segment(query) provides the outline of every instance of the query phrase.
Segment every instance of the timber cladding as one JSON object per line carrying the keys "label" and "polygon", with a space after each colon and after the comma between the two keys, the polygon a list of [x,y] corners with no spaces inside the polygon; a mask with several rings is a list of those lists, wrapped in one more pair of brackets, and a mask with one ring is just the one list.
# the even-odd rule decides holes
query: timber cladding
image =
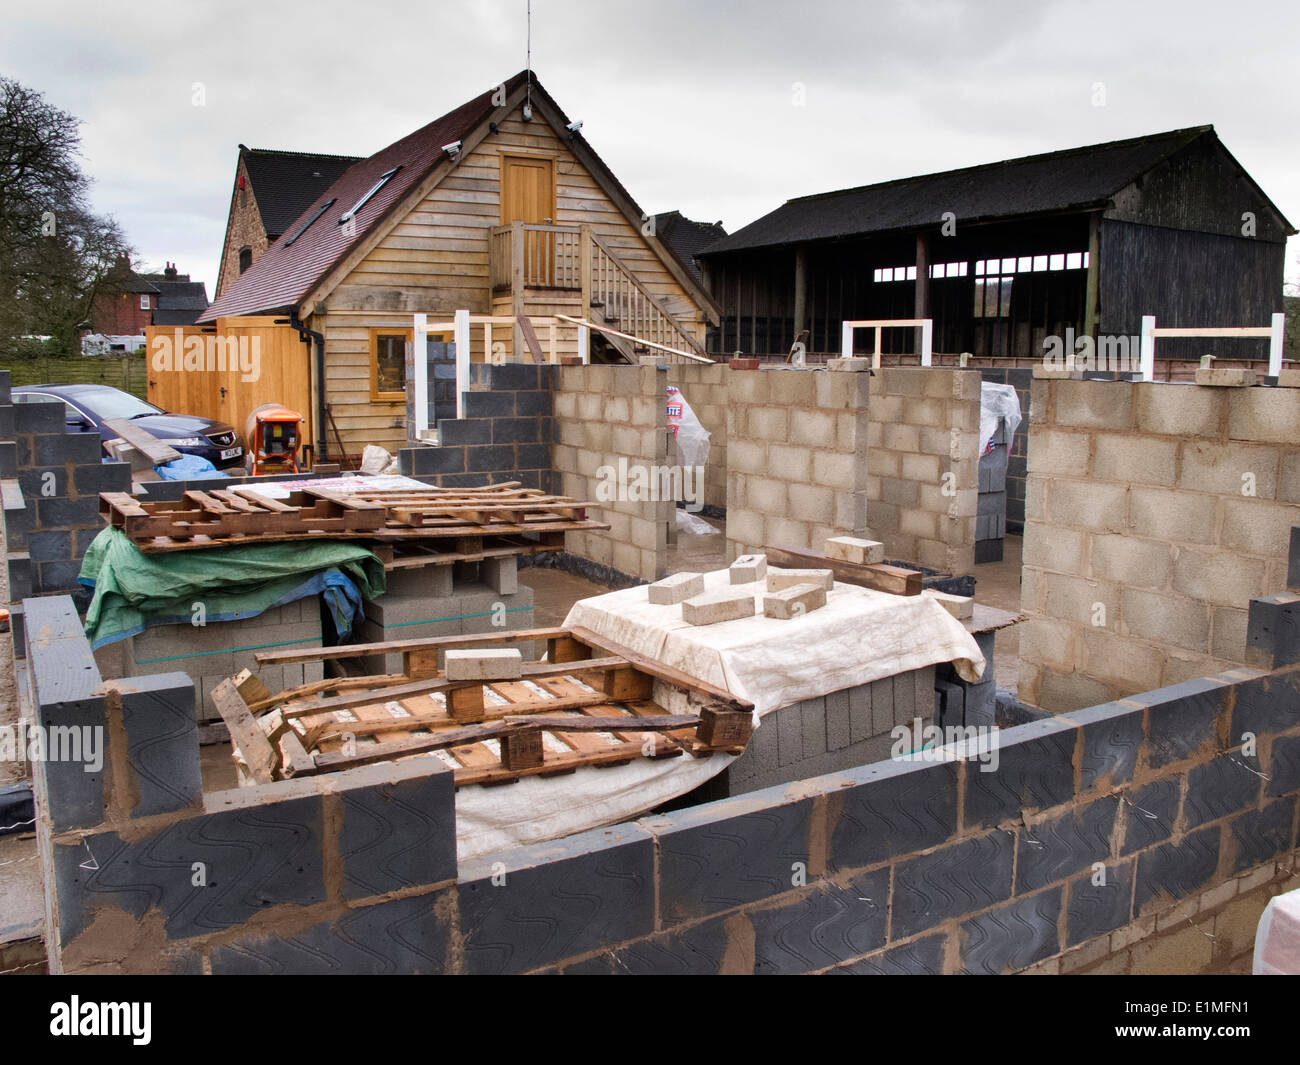
{"label": "timber cladding", "polygon": [[[1034,967],[1198,971],[1238,958],[1254,935],[1243,914],[1294,870],[1300,781],[1300,667],[1237,670],[1001,731],[979,757],[955,761],[892,760],[457,863],[451,774],[428,758],[224,792],[201,793],[192,686],[182,674],[141,678],[105,694],[68,598],[34,599],[26,619],[33,691],[40,724],[98,724],[126,746],[96,774],[59,761],[36,764],[38,830],[52,908],[46,919],[52,972],[366,972],[1015,972]],[[1173,938],[1190,919],[1213,930],[1191,953]],[[203,862],[211,888],[193,884],[193,862]]]}
{"label": "timber cladding", "polygon": [[1285,589],[1291,528],[1300,524],[1300,390],[1284,388],[1209,388],[1195,385],[1035,379],[1032,386],[1022,596],[1020,698],[1053,711],[1067,710],[1221,670],[1246,660],[1249,600]]}

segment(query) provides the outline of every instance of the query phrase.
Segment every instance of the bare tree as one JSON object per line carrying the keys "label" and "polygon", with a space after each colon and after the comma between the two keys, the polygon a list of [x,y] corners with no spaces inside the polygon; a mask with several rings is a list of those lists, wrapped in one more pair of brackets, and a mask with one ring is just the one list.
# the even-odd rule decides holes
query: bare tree
{"label": "bare tree", "polygon": [[90,181],[80,167],[79,120],[48,103],[41,94],[0,75],[0,350],[13,351],[17,338],[33,334],[55,336],[66,351],[75,351],[78,329],[88,318],[95,295],[109,290],[117,262],[130,250],[116,221],[95,215],[86,202]]}

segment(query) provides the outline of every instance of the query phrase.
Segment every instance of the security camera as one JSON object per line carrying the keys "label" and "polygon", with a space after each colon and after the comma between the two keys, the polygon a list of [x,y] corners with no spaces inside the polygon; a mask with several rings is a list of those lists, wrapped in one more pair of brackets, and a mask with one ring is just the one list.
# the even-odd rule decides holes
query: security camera
{"label": "security camera", "polygon": [[570,134],[577,134],[583,126],[583,121],[576,121],[568,124],[566,127]]}
{"label": "security camera", "polygon": [[533,117],[533,111],[530,104],[525,103],[522,110],[522,117],[525,122],[530,122]]}
{"label": "security camera", "polygon": [[444,145],[441,149],[454,159],[460,154],[462,147],[462,140],[457,141]]}

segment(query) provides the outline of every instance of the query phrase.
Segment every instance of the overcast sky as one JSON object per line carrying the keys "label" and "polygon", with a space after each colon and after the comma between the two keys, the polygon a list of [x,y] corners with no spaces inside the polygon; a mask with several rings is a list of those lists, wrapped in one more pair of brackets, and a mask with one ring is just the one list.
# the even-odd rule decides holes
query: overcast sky
{"label": "overcast sky", "polygon": [[[1292,0],[1230,3],[890,2],[647,0],[533,0],[533,69],[640,204],[650,213],[674,209],[736,229],[794,196],[1212,122],[1224,143],[1294,224],[1300,224],[1300,120],[1296,68],[1300,6]],[[0,73],[16,78],[82,120],[83,146],[96,208],[117,217],[148,266],[173,261],[214,290],[239,145],[367,156],[525,66],[525,0],[227,2],[8,0],[0,40]],[[1300,245],[1293,237],[1286,260],[1288,281],[1300,281]]]}

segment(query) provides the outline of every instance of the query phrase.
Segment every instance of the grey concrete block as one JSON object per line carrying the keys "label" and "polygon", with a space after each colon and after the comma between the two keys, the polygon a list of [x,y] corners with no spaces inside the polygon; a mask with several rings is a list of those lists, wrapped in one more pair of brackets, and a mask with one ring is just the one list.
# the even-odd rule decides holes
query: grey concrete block
{"label": "grey concrete block", "polygon": [[[65,946],[90,924],[97,910],[114,906],[139,920],[155,906],[162,914],[168,939],[182,938],[239,926],[270,907],[287,904],[305,906],[325,901],[322,873],[322,805],[318,794],[262,803],[250,795],[234,795],[232,808],[220,810],[227,792],[207,795],[207,808],[219,810],[175,823],[156,833],[126,842],[112,832],[90,835],[76,845],[55,841],[54,860],[61,946]],[[196,886],[195,863],[200,863],[205,884]],[[280,786],[240,790],[264,792]]]}
{"label": "grey concrete block", "polygon": [[925,855],[900,861],[895,867],[891,922],[891,938],[905,938],[927,930],[945,920],[986,908],[1012,896],[1012,876],[1015,848],[1011,834],[996,831],[985,836],[968,839]]}
{"label": "grey concrete block", "polygon": [[894,725],[894,677],[886,677],[869,683],[872,714],[872,734],[888,733]]}
{"label": "grey concrete block", "polygon": [[1148,767],[1159,768],[1190,755],[1206,744],[1216,743],[1217,718],[1226,705],[1226,696],[1232,684],[1208,678],[1198,678],[1172,686],[1128,697],[1131,702],[1148,706]]}
{"label": "grey concrete block", "polygon": [[[592,951],[607,944],[644,937],[653,930],[654,862],[652,837],[636,826],[622,825],[615,828],[594,830],[555,841],[502,852],[463,863],[458,888],[465,972],[522,972]],[[493,883],[494,863],[498,864],[498,886]]]}
{"label": "grey concrete block", "polygon": [[1253,759],[1245,759],[1238,753],[1230,753],[1193,767],[1188,772],[1183,811],[1184,828],[1194,828],[1257,804],[1263,782]]}
{"label": "grey concrete block", "polygon": [[1074,806],[1058,817],[1018,829],[1018,854],[1016,866],[1016,894],[1026,894],[1088,869],[1093,862],[1104,860],[1110,854],[1112,838],[1116,830],[1119,798],[1112,796],[1081,806]]}
{"label": "grey concrete block", "polygon": [[1300,661],[1300,595],[1291,592],[1254,599],[1249,602],[1247,637],[1247,658],[1251,663],[1266,669],[1277,669]]}
{"label": "grey concrete block", "polygon": [[951,762],[925,763],[887,761],[863,767],[843,774],[855,784],[840,791],[843,811],[833,827],[829,857],[832,868],[843,869],[871,865],[901,854],[941,844],[955,835],[957,824],[957,765]]}
{"label": "grey concrete block", "polygon": [[1285,854],[1295,846],[1292,830],[1297,797],[1292,795],[1267,804],[1262,809],[1249,809],[1230,823],[1232,843],[1234,847],[1232,872],[1239,873]]}
{"label": "grey concrete block", "polygon": [[827,749],[825,699],[821,697],[804,700],[800,705],[802,724],[801,731],[804,759],[825,753]]}
{"label": "grey concrete block", "polygon": [[343,800],[343,824],[339,842],[344,877],[343,896],[350,900],[453,880],[457,872],[453,773],[435,759],[419,759],[352,770],[337,781]]}
{"label": "grey concrete block", "polygon": [[28,534],[27,552],[34,563],[54,561],[66,561],[70,560],[72,538],[66,530],[55,531],[33,531]]}
{"label": "grey concrete block", "polygon": [[850,689],[846,689],[825,695],[826,749],[834,751],[849,746],[852,742],[852,735],[850,705]]}
{"label": "grey concrete block", "polygon": [[785,767],[800,762],[804,757],[803,734],[803,720],[801,704],[795,704],[780,708],[767,716],[776,729],[778,741],[778,765]]}
{"label": "grey concrete block", "polygon": [[776,788],[748,794],[742,799],[727,799],[642,820],[641,825],[658,839],[660,919],[666,925],[698,918],[777,895],[793,889],[798,862],[807,873],[811,801],[784,802]]}
{"label": "grey concrete block", "polygon": [[436,599],[451,597],[453,593],[452,570],[450,566],[440,565],[397,569],[388,572],[386,595],[413,595]]}
{"label": "grey concrete block", "polygon": [[1230,746],[1242,745],[1246,732],[1258,737],[1267,733],[1283,731],[1300,724],[1300,674],[1290,672],[1257,677],[1237,683],[1229,736]]}
{"label": "grey concrete block", "polygon": [[1300,526],[1293,526],[1291,530],[1288,559],[1288,569],[1287,586],[1289,590],[1300,590]]}
{"label": "grey concrete block", "polygon": [[447,971],[451,933],[445,907],[437,905],[445,893],[434,893],[387,901],[353,909],[333,921],[290,935],[250,935],[231,943],[211,948],[210,961],[212,974],[302,975],[335,974],[341,975],[438,974]]}
{"label": "grey concrete block", "polygon": [[848,690],[849,699],[850,740],[855,743],[875,735],[871,701],[871,685],[866,684]]}
{"label": "grey concrete block", "polygon": [[964,813],[964,824],[990,827],[1008,821],[1019,821],[1024,810],[1049,808],[1070,801],[1074,794],[1073,755],[1078,727],[1066,719],[1045,719],[999,732],[999,755],[996,771],[984,772],[985,766],[967,774]]}
{"label": "grey concrete block", "polygon": [[755,974],[798,974],[825,968],[844,958],[869,952],[882,947],[886,941],[889,885],[889,869],[878,869],[852,878],[846,887],[820,880],[781,907],[751,910],[749,916],[754,932]]}
{"label": "grey concrete block", "polygon": [[1107,703],[1070,713],[1068,717],[1081,727],[1083,738],[1080,789],[1085,790],[1097,784],[1122,785],[1132,780],[1139,749],[1143,739],[1142,711],[1114,703]]}
{"label": "grey concrete block", "polygon": [[1114,863],[1106,862],[1104,883],[1096,883],[1097,877],[1090,870],[1070,882],[1070,900],[1067,911],[1067,947],[1072,947],[1125,926],[1132,920],[1132,898],[1135,861],[1130,860]]}
{"label": "grey concrete block", "polygon": [[507,556],[505,557],[491,557],[483,559],[480,564],[480,579],[495,592],[504,595],[515,595],[519,588],[517,577],[517,556]]}
{"label": "grey concrete block", "polygon": [[1022,969],[1060,951],[1058,925],[1062,904],[1062,889],[1058,887],[1011,902],[970,919],[961,925],[962,947],[961,957],[963,970],[968,973],[997,974]]}
{"label": "grey concrete block", "polygon": [[15,430],[17,434],[40,434],[63,433],[65,429],[65,406],[61,401],[14,404]]}
{"label": "grey concrete block", "polygon": [[1179,780],[1172,778],[1152,782],[1124,797],[1122,813],[1125,825],[1124,842],[1120,853],[1127,855],[1170,839],[1179,809]]}
{"label": "grey concrete block", "polygon": [[829,971],[833,975],[939,975],[943,971],[946,937],[943,933],[919,938],[908,943],[877,952],[865,958],[839,966]]}
{"label": "grey concrete block", "polygon": [[1219,863],[1220,828],[1213,826],[1186,834],[1177,842],[1166,843],[1145,851],[1138,855],[1135,897],[1135,917],[1152,910],[1163,908],[1169,904],[1192,896],[1212,883]]}
{"label": "grey concrete block", "polygon": [[130,469],[127,463],[110,463],[80,466],[74,471],[73,482],[78,495],[97,495],[102,492],[130,492]]}
{"label": "grey concrete block", "polygon": [[712,975],[721,972],[730,941],[727,929],[727,918],[716,918],[691,925],[684,929],[676,929],[638,940],[612,952],[564,970],[565,974],[594,973],[640,975]]}
{"label": "grey concrete block", "polygon": [[492,438],[492,423],[490,419],[481,418],[479,419],[442,419],[437,422],[438,439],[441,446],[490,443]]}
{"label": "grey concrete block", "polygon": [[1272,742],[1271,756],[1268,768],[1269,780],[1266,787],[1266,794],[1272,798],[1300,790],[1300,736],[1275,737]]}
{"label": "grey concrete block", "polygon": [[134,778],[132,789],[137,801],[130,816],[139,817],[181,810],[201,803],[202,785],[198,735],[195,712],[196,688],[188,675],[174,672],[160,675],[134,677],[115,686],[120,695],[130,768]]}

